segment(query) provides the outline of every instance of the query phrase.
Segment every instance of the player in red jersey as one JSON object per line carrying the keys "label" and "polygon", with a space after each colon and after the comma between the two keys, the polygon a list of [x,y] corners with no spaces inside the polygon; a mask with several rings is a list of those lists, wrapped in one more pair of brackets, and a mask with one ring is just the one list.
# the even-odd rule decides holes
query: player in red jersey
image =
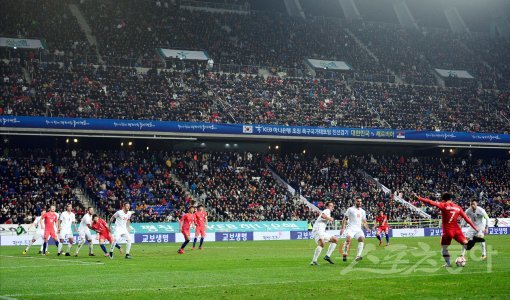
{"label": "player in red jersey", "polygon": [[[114,246],[118,248],[122,255],[122,250],[120,246],[116,242],[114,238],[109,229],[108,225],[105,220],[101,219],[96,213],[92,217],[92,224],[88,225],[90,229],[94,230],[99,236],[99,240],[100,246],[104,253],[105,253],[105,257],[113,258],[113,254]],[[106,241],[109,241],[111,246],[110,251],[108,254],[105,244]]]}
{"label": "player in red jersey", "polygon": [[381,233],[384,232],[386,240],[386,246],[389,246],[389,238],[390,240],[389,233],[389,228],[388,221],[387,217],[382,210],[381,211],[380,209],[379,214],[375,219],[374,224],[374,230],[376,225],[377,225],[377,231],[376,236],[379,241],[379,247],[382,244]]}
{"label": "player in red jersey", "polygon": [[[51,236],[54,240],[57,247],[57,249],[59,244],[58,240],[57,235],[55,231],[55,225],[59,226],[57,213],[55,213],[55,206],[51,204],[50,209],[51,210],[43,214],[40,221],[41,227],[44,231],[44,237],[43,250],[42,255],[47,255],[46,251],[48,244],[49,239]],[[57,227],[57,231],[61,230]]]}
{"label": "player in red jersey", "polygon": [[450,258],[448,247],[451,244],[451,240],[454,239],[466,248],[468,241],[464,235],[457,221],[460,216],[477,232],[479,232],[477,228],[468,216],[464,213],[463,209],[452,201],[452,196],[449,192],[442,195],[442,202],[438,202],[425,198],[420,197],[415,194],[412,195],[418,200],[436,207],[441,210],[442,220],[442,227],[443,231],[441,239],[442,254],[446,263],[443,267],[451,267]]}
{"label": "player in red jersey", "polygon": [[194,238],[192,250],[194,250],[196,245],[197,240],[198,236],[200,239],[199,250],[202,250],[202,247],[204,239],[206,235],[205,230],[207,227],[208,221],[207,216],[207,212],[205,212],[203,205],[199,205],[196,212],[194,213],[195,217],[195,238]]}
{"label": "player in red jersey", "polygon": [[187,213],[182,216],[179,222],[180,230],[183,235],[185,240],[178,251],[179,254],[184,254],[184,249],[186,246],[190,241],[190,228],[194,226],[195,222],[195,218],[194,214],[195,208],[192,206],[190,206]]}

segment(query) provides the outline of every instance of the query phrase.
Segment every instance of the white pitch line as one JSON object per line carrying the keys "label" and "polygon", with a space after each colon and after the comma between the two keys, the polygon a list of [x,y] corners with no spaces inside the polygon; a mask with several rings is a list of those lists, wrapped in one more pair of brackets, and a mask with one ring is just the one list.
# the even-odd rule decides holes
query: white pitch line
{"label": "white pitch line", "polygon": [[[142,291],[153,291],[174,290],[198,288],[230,287],[235,286],[279,285],[319,282],[333,282],[337,283],[342,280],[355,281],[361,280],[380,279],[400,278],[419,277],[448,276],[468,275],[492,273],[505,273],[509,271],[494,271],[490,272],[476,272],[452,274],[448,273],[434,274],[403,275],[393,276],[383,275],[385,276],[375,276],[359,278],[333,278],[317,280],[292,280],[284,281],[240,283],[224,284],[219,284],[201,285],[168,287],[168,286],[161,287],[133,288],[120,289],[114,290],[110,289],[106,292],[113,293],[133,292]],[[101,290],[65,291],[42,293],[12,294],[3,295],[6,297],[40,296],[56,295],[71,295],[78,294],[101,293],[105,293],[104,289]]]}
{"label": "white pitch line", "polygon": [[18,299],[10,297],[5,296],[1,296],[0,294],[0,299],[5,300],[18,300]]}
{"label": "white pitch line", "polygon": [[65,260],[57,259],[42,257],[38,257],[20,256],[0,255],[0,257],[14,258],[19,259],[33,259],[48,260],[58,262],[71,263],[87,265],[104,265],[104,263],[102,262],[90,262],[74,260]]}

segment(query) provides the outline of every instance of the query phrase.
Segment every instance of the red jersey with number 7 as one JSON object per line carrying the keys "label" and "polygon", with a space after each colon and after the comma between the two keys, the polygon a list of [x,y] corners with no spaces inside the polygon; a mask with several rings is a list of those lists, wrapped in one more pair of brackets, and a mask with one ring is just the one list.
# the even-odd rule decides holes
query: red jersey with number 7
{"label": "red jersey with number 7", "polygon": [[457,221],[458,218],[460,217],[464,218],[469,225],[475,229],[476,227],[460,206],[452,202],[439,202],[433,201],[429,199],[418,197],[418,200],[429,204],[439,208],[441,210],[442,218],[442,224],[443,232],[453,232],[461,229]]}

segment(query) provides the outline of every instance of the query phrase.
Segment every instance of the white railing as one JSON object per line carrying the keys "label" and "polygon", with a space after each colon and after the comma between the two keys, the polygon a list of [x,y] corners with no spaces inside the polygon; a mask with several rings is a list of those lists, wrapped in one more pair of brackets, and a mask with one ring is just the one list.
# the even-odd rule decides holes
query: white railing
{"label": "white railing", "polygon": [[[400,195],[394,195],[394,200],[409,208],[417,213],[421,216],[425,218],[430,220],[432,216],[428,214],[423,211],[412,204],[403,199]],[[386,194],[391,193],[391,190],[387,187],[382,184],[377,180],[363,170],[359,169],[356,171],[363,176],[368,180],[373,182],[377,184],[378,187],[386,193]]]}
{"label": "white railing", "polygon": [[270,171],[272,176],[280,185],[284,186],[291,195],[295,196],[299,196],[299,200],[304,204],[310,209],[317,212],[320,212],[320,209],[310,202],[303,196],[301,194],[297,194],[295,189],[291,186],[270,168],[268,168]]}

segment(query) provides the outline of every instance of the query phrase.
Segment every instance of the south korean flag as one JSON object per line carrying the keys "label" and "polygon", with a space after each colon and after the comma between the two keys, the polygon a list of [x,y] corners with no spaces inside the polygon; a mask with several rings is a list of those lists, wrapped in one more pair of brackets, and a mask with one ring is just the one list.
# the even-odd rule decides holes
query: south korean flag
{"label": "south korean flag", "polygon": [[249,125],[244,125],[243,128],[243,133],[248,134],[252,134],[253,132],[253,126]]}

